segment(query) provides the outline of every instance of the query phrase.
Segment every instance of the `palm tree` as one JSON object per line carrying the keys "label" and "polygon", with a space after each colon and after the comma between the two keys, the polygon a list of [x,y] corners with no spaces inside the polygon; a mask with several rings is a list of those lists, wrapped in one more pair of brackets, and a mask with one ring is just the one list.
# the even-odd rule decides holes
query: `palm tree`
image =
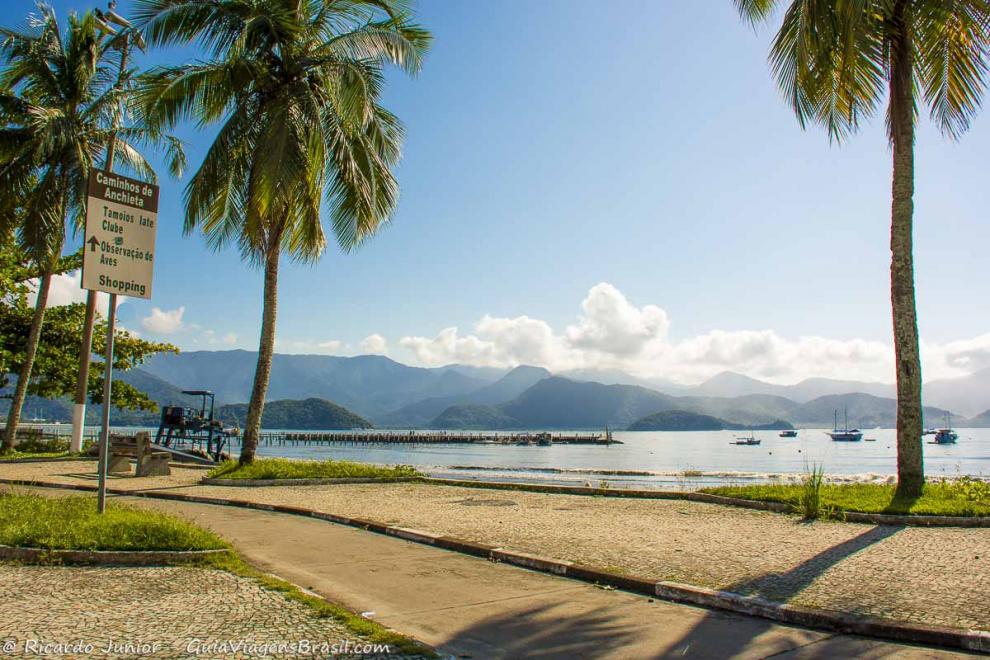
{"label": "palm tree", "polygon": [[379,104],[384,66],[391,63],[414,75],[430,43],[430,33],[412,23],[397,0],[224,0],[137,0],[135,16],[151,43],[166,44],[197,40],[212,59],[187,66],[158,68],[145,75],[138,94],[147,119],[162,127],[190,117],[202,125],[223,122],[210,149],[185,190],[186,232],[199,228],[216,250],[235,242],[246,260],[264,270],[263,314],[257,364],[240,458],[241,464],[253,461],[269,379],[275,336],[279,263],[282,252],[303,263],[318,260],[327,245],[320,214],[325,204],[337,243],[346,252],[376,232],[395,209],[398,189],[392,171],[400,156],[402,128],[398,119]]}
{"label": "palm tree", "polygon": [[734,0],[741,15],[755,24],[770,19],[779,5],[787,5],[769,57],[774,76],[803,128],[809,121],[826,127],[831,139],[841,141],[857,131],[861,119],[871,118],[886,97],[888,134],[893,154],[891,225],[891,294],[897,389],[898,496],[917,497],[923,489],[921,370],[915,299],[912,237],[913,231],[914,156],[916,110],[922,101],[929,107],[932,118],[945,136],[955,140],[965,132],[979,107],[988,72],[987,54],[990,49],[990,4],[985,0],[790,0]]}
{"label": "palm tree", "polygon": [[[111,51],[92,13],[70,15],[66,32],[61,32],[53,9],[39,4],[40,14],[31,17],[27,31],[0,29],[0,55],[5,59],[0,74],[0,198],[24,200],[17,212],[19,242],[40,273],[35,310],[22,366],[8,416],[3,451],[12,449],[38,345],[53,271],[60,258],[68,226],[75,231],[84,225],[87,184],[91,168],[110,135],[119,111],[120,90],[115,88]],[[154,179],[154,172],[136,146],[158,142],[162,136],[140,127],[124,127],[117,134],[118,154],[125,166],[147,178]],[[181,146],[168,138],[170,167],[175,174],[182,168]],[[9,224],[15,214],[3,212],[3,221]]]}

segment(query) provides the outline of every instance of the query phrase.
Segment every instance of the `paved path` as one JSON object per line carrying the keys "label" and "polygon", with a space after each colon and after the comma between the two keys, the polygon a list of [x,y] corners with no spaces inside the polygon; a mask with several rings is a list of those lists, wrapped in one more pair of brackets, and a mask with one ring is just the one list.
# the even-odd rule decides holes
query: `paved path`
{"label": "paved path", "polygon": [[275,648],[273,644],[293,644],[306,655],[307,646],[326,658],[334,646],[372,650],[374,646],[332,619],[315,617],[307,607],[259,585],[253,580],[224,571],[185,567],[77,567],[0,565],[0,656],[74,658],[132,658],[140,656],[181,659],[195,656],[205,660],[237,657],[278,658],[293,654],[291,647]]}
{"label": "paved path", "polygon": [[[793,516],[678,500],[639,500],[477,489],[411,483],[243,488],[199,485],[203,471],[177,468],[169,477],[115,478],[110,483],[120,489],[171,489],[181,493],[294,506],[415,529],[628,574],[655,581],[666,580],[762,597],[796,605],[946,627],[990,631],[990,529],[894,527],[835,522],[805,523]],[[0,466],[0,477],[94,485],[94,462],[50,462]]]}
{"label": "paved path", "polygon": [[248,561],[359,612],[373,612],[373,619],[461,658],[752,658],[761,657],[802,658],[900,658],[965,657],[958,654],[778,625],[758,619],[658,601],[622,592],[601,590],[593,586],[325,522],[289,515],[208,505],[119,497],[128,503],[181,514],[231,540]]}

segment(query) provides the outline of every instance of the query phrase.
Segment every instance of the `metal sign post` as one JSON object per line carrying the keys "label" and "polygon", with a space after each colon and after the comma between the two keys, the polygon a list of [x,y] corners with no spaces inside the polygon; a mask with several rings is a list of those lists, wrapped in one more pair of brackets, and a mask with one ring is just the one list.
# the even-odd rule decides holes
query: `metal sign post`
{"label": "metal sign post", "polygon": [[110,413],[117,296],[122,295],[147,299],[151,298],[159,190],[158,186],[101,170],[93,170],[90,177],[84,245],[82,288],[110,293],[106,342],[102,429],[99,442],[98,481],[98,511],[105,511],[106,483],[109,457]]}
{"label": "metal sign post", "polygon": [[102,422],[102,428],[99,443],[98,476],[98,490],[97,505],[99,514],[105,512],[106,483],[108,468],[108,457],[110,422],[110,402],[112,383],[112,368],[117,299],[117,295],[112,293],[109,296],[107,334],[105,356]]}

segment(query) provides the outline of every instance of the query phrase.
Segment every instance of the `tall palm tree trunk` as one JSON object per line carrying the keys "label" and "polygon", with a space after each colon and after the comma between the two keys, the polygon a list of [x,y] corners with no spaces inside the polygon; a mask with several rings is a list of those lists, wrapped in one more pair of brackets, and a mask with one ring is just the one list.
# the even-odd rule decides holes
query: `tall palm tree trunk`
{"label": "tall palm tree trunk", "polygon": [[280,242],[275,240],[275,245],[270,249],[265,261],[264,280],[263,316],[257,364],[251,399],[248,407],[246,426],[239,462],[244,465],[253,462],[260,433],[262,415],[269,383],[274,347],[277,306],[278,272],[280,249]]}
{"label": "tall palm tree trunk", "polygon": [[5,435],[1,449],[5,452],[13,450],[18,426],[39,343],[52,277],[51,273],[44,273],[41,278],[32,323],[27,342],[24,359],[7,418]]}
{"label": "tall palm tree trunk", "polygon": [[922,443],[923,424],[921,394],[921,370],[915,297],[913,254],[914,132],[913,63],[913,38],[910,31],[909,0],[897,0],[892,17],[893,35],[891,47],[890,104],[890,127],[893,155],[891,226],[891,294],[897,387],[898,496],[915,497],[921,494],[924,478]]}

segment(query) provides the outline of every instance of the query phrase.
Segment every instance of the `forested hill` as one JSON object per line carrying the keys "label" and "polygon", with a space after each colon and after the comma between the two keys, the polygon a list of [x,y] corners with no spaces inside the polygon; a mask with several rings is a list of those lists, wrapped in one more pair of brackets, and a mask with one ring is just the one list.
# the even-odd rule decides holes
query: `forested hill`
{"label": "forested hill", "polygon": [[[357,428],[373,428],[371,422],[345,408],[325,399],[309,398],[302,400],[279,400],[266,403],[262,417],[262,428],[267,429],[332,430],[343,430]],[[219,418],[228,423],[235,422],[242,427],[246,425],[248,403],[225,405],[219,408]]]}

